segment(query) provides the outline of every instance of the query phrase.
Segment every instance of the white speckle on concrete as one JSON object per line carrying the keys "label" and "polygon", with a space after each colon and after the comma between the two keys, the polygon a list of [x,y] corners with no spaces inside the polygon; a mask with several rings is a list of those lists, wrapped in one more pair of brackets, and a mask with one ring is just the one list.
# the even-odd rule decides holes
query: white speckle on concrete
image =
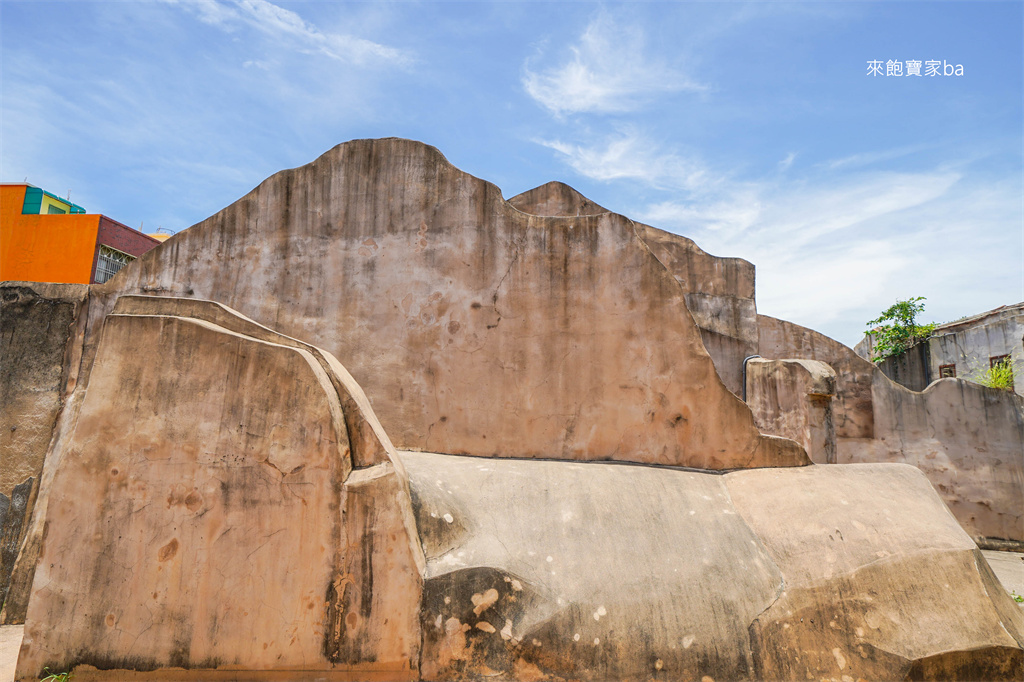
{"label": "white speckle on concrete", "polygon": [[600,644],[600,640],[599,638],[595,638],[592,643],[596,646]]}
{"label": "white speckle on concrete", "polygon": [[553,562],[553,557],[549,555],[546,557],[546,561],[550,563],[551,562]]}
{"label": "white speckle on concrete", "polygon": [[450,524],[454,522],[454,517],[449,513],[445,513],[447,514],[444,514],[443,518],[446,522]]}
{"label": "white speckle on concrete", "polygon": [[580,639],[580,635],[579,633],[575,633],[573,638],[577,643]]}
{"label": "white speckle on concrete", "polygon": [[601,617],[607,615],[607,611],[603,605],[602,605],[593,613],[593,617],[595,621],[599,621]]}
{"label": "white speckle on concrete", "polygon": [[693,643],[695,639],[695,635],[688,635],[683,638],[682,643],[684,649],[688,649]]}

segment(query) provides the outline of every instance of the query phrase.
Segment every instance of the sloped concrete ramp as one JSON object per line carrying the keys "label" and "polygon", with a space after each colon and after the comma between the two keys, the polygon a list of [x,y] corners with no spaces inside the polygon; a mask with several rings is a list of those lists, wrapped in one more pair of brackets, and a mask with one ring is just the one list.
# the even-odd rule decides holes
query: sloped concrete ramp
{"label": "sloped concrete ramp", "polygon": [[428,566],[422,611],[424,679],[441,680],[481,678],[623,680],[662,679],[766,680],[771,679],[1018,679],[1022,671],[1022,614],[994,576],[975,545],[954,520],[921,472],[905,465],[855,465],[753,470],[719,475],[665,468],[593,463],[490,461],[402,450]]}

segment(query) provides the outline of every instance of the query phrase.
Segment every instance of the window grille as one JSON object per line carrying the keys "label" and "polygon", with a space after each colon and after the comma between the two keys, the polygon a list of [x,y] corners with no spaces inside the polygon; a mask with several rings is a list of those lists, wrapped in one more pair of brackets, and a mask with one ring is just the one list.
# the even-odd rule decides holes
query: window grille
{"label": "window grille", "polygon": [[101,245],[97,262],[97,267],[95,277],[96,283],[103,283],[107,281],[117,273],[123,267],[135,259],[135,257],[103,245]]}
{"label": "window grille", "polygon": [[948,364],[946,365],[939,365],[939,378],[956,378],[956,368],[955,364]]}

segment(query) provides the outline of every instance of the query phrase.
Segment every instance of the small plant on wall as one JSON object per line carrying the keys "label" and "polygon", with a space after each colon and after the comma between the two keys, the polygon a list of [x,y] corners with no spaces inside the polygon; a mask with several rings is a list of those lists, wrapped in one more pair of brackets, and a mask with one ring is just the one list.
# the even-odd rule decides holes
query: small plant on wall
{"label": "small plant on wall", "polygon": [[1013,370],[1009,357],[993,364],[990,369],[975,377],[970,378],[974,382],[988,387],[1012,391],[1014,389],[1013,374]]}
{"label": "small plant on wall", "polygon": [[905,300],[899,300],[887,309],[877,318],[867,323],[872,341],[872,360],[877,363],[889,358],[900,355],[917,343],[927,338],[936,329],[937,323],[917,324],[916,316],[923,311],[925,297],[916,297]]}

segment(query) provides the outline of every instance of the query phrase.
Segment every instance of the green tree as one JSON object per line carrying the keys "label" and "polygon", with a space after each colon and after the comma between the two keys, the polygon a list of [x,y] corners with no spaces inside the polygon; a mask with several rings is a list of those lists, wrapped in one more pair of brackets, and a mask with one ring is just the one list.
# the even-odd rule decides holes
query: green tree
{"label": "green tree", "polygon": [[875,363],[880,362],[890,357],[898,356],[917,343],[924,340],[933,332],[937,325],[933,323],[918,325],[915,317],[924,310],[924,297],[916,297],[905,300],[898,300],[877,318],[868,322],[868,333],[873,340],[872,358]]}

